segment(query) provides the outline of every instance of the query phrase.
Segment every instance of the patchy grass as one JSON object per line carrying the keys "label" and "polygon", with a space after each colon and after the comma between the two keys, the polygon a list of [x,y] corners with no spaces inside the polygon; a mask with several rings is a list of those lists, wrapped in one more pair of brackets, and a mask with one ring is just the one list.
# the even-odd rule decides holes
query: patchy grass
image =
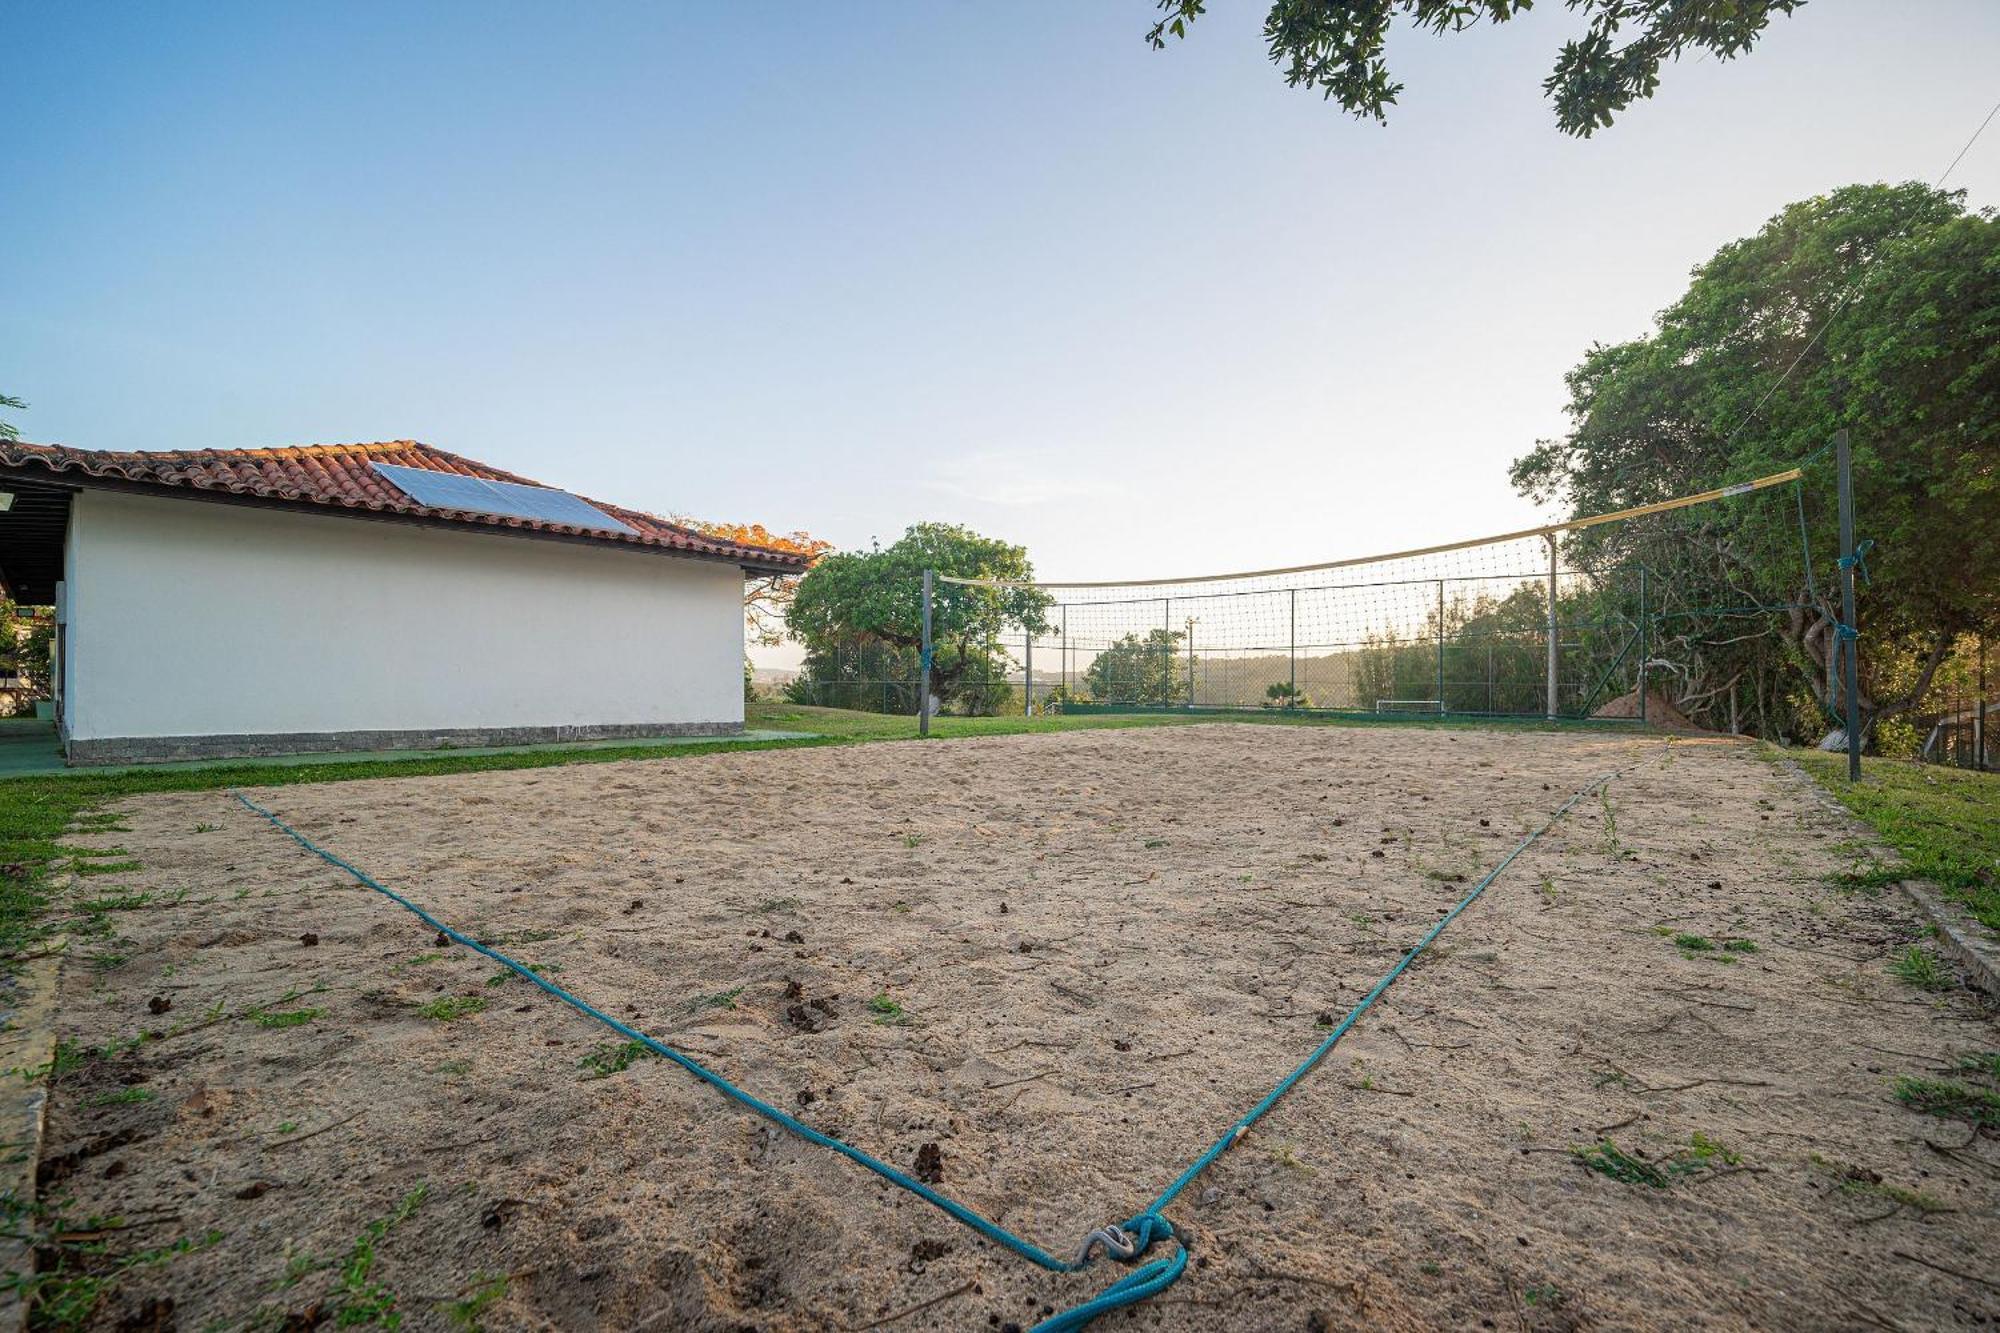
{"label": "patchy grass", "polygon": [[148,1088],[136,1086],[114,1091],[100,1093],[90,1098],[88,1104],[92,1107],[102,1107],[138,1104],[154,1100],[157,1094]]}
{"label": "patchy grass", "polygon": [[0,1273],[0,1292],[18,1296],[27,1313],[27,1325],[41,1333],[66,1333],[89,1326],[105,1297],[133,1270],[168,1264],[180,1256],[213,1245],[224,1237],[219,1231],[184,1237],[162,1245],[113,1256],[102,1236],[107,1232],[127,1229],[122,1218],[92,1216],[76,1218],[63,1215],[57,1205],[23,1201],[10,1192],[0,1196],[0,1237],[22,1241],[39,1257],[33,1271]]}
{"label": "patchy grass", "polygon": [[304,1025],[321,1016],[325,1011],[319,1008],[303,1008],[295,1010],[254,1009],[246,1013],[245,1017],[258,1027],[269,1029],[285,1029]]}
{"label": "patchy grass", "polygon": [[1883,759],[1866,759],[1860,784],[1846,782],[1844,757],[1803,750],[1792,756],[1839,800],[1870,826],[1907,861],[1903,868],[1874,868],[1849,876],[1847,883],[1874,888],[1909,877],[1930,880],[1967,905],[1977,919],[1991,929],[2000,930],[2000,775]]}

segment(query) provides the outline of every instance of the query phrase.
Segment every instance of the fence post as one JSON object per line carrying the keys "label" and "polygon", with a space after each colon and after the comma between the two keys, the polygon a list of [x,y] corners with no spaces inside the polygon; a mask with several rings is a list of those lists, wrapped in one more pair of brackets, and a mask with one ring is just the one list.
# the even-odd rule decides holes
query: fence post
{"label": "fence post", "polygon": [[1171,705],[1173,667],[1171,645],[1172,629],[1171,598],[1163,598],[1162,689],[1162,697],[1160,703],[1163,708]]}
{"label": "fence post", "polygon": [[1649,626],[1647,608],[1647,568],[1641,563],[1639,570],[1639,619],[1638,718],[1643,726],[1647,720],[1647,702],[1648,688],[1647,673],[1649,650]]}
{"label": "fence post", "polygon": [[1024,626],[1024,665],[1025,679],[1024,696],[1024,717],[1032,715],[1033,671],[1033,632]]}
{"label": "fence post", "polygon": [[1987,705],[1986,642],[1983,629],[1977,638],[1977,682],[1973,728],[1974,769],[1982,771],[1987,768],[1985,741],[1985,717]]}
{"label": "fence post", "polygon": [[1061,635],[1060,640],[1062,685],[1066,698],[1064,707],[1071,689],[1071,677],[1070,650],[1067,641],[1067,605],[1061,607]]}
{"label": "fence post", "polygon": [[1445,703],[1445,583],[1442,578],[1438,582],[1436,671],[1436,696],[1439,715],[1446,713]]}
{"label": "fence post", "polygon": [[1555,722],[1558,717],[1559,634],[1557,606],[1558,584],[1558,547],[1554,534],[1544,534],[1549,548],[1549,567],[1547,579],[1546,682],[1546,721]]}
{"label": "fence post", "polygon": [[932,629],[933,620],[934,571],[926,568],[923,577],[919,695],[920,737],[930,735],[931,696],[929,686],[933,654]]}
{"label": "fence post", "polygon": [[1838,631],[1842,654],[1842,669],[1849,782],[1858,782],[1860,775],[1861,736],[1859,730],[1858,690],[1858,649],[1855,595],[1854,506],[1852,487],[1850,437],[1844,428],[1836,434],[1842,582],[1843,627]]}

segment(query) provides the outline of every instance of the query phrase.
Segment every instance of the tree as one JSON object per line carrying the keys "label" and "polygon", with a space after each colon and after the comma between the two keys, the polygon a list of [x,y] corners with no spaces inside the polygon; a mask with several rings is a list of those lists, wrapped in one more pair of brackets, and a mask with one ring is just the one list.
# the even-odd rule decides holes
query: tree
{"label": "tree", "polygon": [[[759,575],[746,579],[744,597],[746,629],[752,641],[768,648],[782,642],[784,617],[801,576],[793,575]],[[832,544],[815,538],[802,530],[784,534],[773,534],[761,524],[741,524],[705,521],[677,515],[670,521],[717,540],[757,546],[803,556],[808,567],[833,549]]]}
{"label": "tree", "polygon": [[[1635,101],[1653,96],[1662,62],[1699,50],[1726,61],[1751,49],[1774,15],[1794,13],[1806,0],[1568,0],[1568,6],[1590,16],[1584,35],[1566,43],[1542,88],[1555,104],[1558,127],[1565,134],[1587,138]],[[1275,0],[1266,17],[1264,32],[1272,62],[1284,68],[1288,85],[1317,88],[1355,116],[1386,123],[1386,108],[1396,103],[1404,85],[1391,80],[1383,54],[1390,25],[1399,15],[1436,34],[1461,32],[1482,22],[1502,23],[1531,8],[1534,0]],[[1163,17],[1146,34],[1153,49],[1163,49],[1166,37],[1185,38],[1188,26],[1205,12],[1207,0],[1156,0]],[[1632,38],[1618,44],[1628,27]]]}
{"label": "tree", "polygon": [[1158,705],[1188,705],[1191,684],[1179,652],[1185,636],[1183,632],[1159,628],[1142,637],[1128,633],[1099,652],[1083,672],[1093,702]]}
{"label": "tree", "polygon": [[[1963,195],[1910,184],[1851,186],[1788,206],[1754,236],[1730,243],[1694,271],[1689,289],[1639,340],[1592,348],[1569,376],[1571,431],[1515,460],[1511,479],[1524,495],[1563,501],[1577,514],[1612,510],[1775,472],[1815,454],[1799,508],[1737,500],[1688,510],[1672,522],[1605,525],[1569,540],[1573,564],[1642,558],[1660,573],[1654,606],[1675,615],[1661,654],[1689,703],[1752,688],[1755,711],[1775,718],[1799,699],[1836,716],[1842,703],[1829,680],[1840,615],[1833,575],[1834,479],[1824,448],[1841,427],[1852,432],[1859,535],[1876,543],[1864,592],[1861,706],[1865,727],[1915,708],[1960,635],[2000,629],[2000,218],[1964,210]],[[1725,604],[1753,609],[1750,619],[1704,612]]]}
{"label": "tree", "polygon": [[[10,422],[0,419],[0,441],[14,441],[19,439],[18,429]],[[0,408],[23,410],[27,409],[27,403],[19,398],[0,393]]]}
{"label": "tree", "polygon": [[[843,655],[874,649],[914,655],[922,642],[922,581],[926,568],[950,576],[1027,582],[1034,574],[1025,549],[946,523],[918,523],[889,548],[824,555],[801,580],[784,617],[789,632],[807,647],[809,675],[817,658],[823,666],[837,663]],[[938,582],[933,597],[933,658],[927,686],[944,703],[960,698],[979,706],[997,706],[996,668],[1003,677],[1009,656],[997,645],[1004,636],[1047,633],[1048,594],[1035,587],[980,587]]]}

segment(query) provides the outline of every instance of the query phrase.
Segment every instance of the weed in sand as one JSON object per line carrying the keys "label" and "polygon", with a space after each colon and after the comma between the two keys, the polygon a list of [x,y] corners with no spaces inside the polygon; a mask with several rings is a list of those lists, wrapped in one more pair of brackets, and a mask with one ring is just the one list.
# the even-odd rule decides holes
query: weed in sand
{"label": "weed in sand", "polygon": [[1951,988],[1955,982],[1949,968],[1935,955],[1917,945],[1911,945],[1889,963],[1886,970],[1901,981],[1923,990],[1940,991]]}
{"label": "weed in sand", "polygon": [[483,1328],[482,1317],[487,1308],[506,1297],[510,1278],[505,1274],[494,1276],[479,1276],[466,1296],[456,1300],[441,1303],[439,1308],[453,1328],[460,1330],[464,1333],[480,1333]]}
{"label": "weed in sand", "polygon": [[245,1015],[253,1024],[266,1029],[282,1029],[301,1026],[312,1021],[324,1013],[324,1009],[308,1008],[284,1011],[259,1008],[250,1011]]}
{"label": "weed in sand", "polygon": [[414,1213],[428,1195],[428,1185],[420,1184],[402,1198],[392,1213],[367,1224],[340,1267],[337,1287],[329,1296],[328,1312],[336,1329],[379,1325],[392,1331],[401,1324],[401,1314],[396,1310],[397,1298],[394,1292],[371,1278],[378,1244]]}
{"label": "weed in sand", "polygon": [[589,1071],[583,1075],[583,1081],[605,1078],[628,1069],[635,1061],[658,1058],[656,1053],[643,1043],[636,1040],[629,1040],[620,1044],[599,1046],[579,1060],[579,1068]]}
{"label": "weed in sand", "polygon": [[483,1011],[488,1004],[484,997],[473,995],[469,996],[446,996],[417,1007],[416,1014],[420,1017],[440,1022],[448,1022]]}
{"label": "weed in sand", "polygon": [[1740,1154],[1697,1131],[1691,1136],[1690,1145],[1654,1162],[1625,1151],[1607,1137],[1586,1148],[1571,1147],[1572,1160],[1595,1172],[1622,1183],[1641,1185],[1656,1189],[1666,1189],[1678,1181],[1721,1166],[1736,1167],[1743,1161]]}
{"label": "weed in sand", "polygon": [[732,1010],[736,1008],[736,1001],[746,987],[740,985],[729,990],[695,998],[686,1003],[690,1012],[699,1012],[710,1009],[725,1009]]}
{"label": "weed in sand", "polygon": [[156,1095],[151,1089],[136,1086],[98,1094],[90,1098],[89,1105],[93,1107],[104,1107],[120,1105],[132,1105],[154,1100]]}
{"label": "weed in sand", "polygon": [[913,1021],[912,1017],[899,1002],[883,993],[875,996],[868,1001],[866,1007],[875,1016],[873,1021],[880,1025],[900,1026],[908,1024]]}
{"label": "weed in sand", "polygon": [[1899,1076],[1893,1086],[1894,1098],[1912,1110],[1941,1118],[1960,1120],[1981,1128],[2000,1128],[2000,1093],[1968,1086],[1952,1080]]}

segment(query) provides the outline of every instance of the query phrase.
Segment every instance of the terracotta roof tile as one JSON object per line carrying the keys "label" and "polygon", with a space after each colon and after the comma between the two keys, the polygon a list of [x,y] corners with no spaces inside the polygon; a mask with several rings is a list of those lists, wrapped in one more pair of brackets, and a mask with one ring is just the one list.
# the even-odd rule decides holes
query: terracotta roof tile
{"label": "terracotta roof tile", "polygon": [[620,546],[638,546],[732,561],[763,572],[800,572],[806,558],[791,552],[715,539],[647,513],[593,500],[592,504],[635,530],[631,534],[472,511],[430,508],[416,502],[369,466],[381,463],[532,486],[543,484],[424,444],[409,441],[231,450],[157,451],[109,451],[0,441],[0,465],[19,470],[45,470],[55,477],[94,478],[171,488],[217,491],[270,500],[466,524],[475,527],[525,529]]}

